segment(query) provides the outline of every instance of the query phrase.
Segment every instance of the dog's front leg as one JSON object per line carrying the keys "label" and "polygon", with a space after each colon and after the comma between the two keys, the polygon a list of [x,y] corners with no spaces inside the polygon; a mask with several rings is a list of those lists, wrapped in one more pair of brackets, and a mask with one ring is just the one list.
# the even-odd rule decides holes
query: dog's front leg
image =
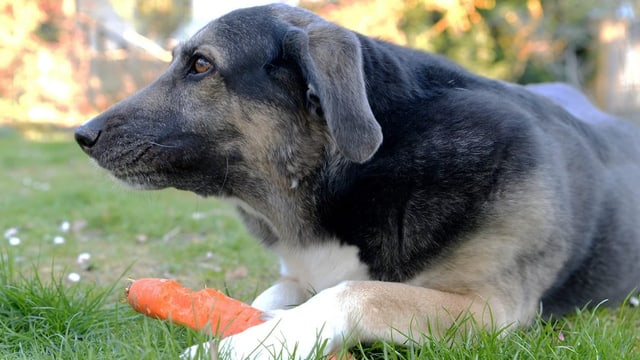
{"label": "dog's front leg", "polygon": [[332,353],[354,344],[358,341],[369,342],[380,340],[402,343],[410,339],[420,341],[425,339],[419,334],[428,333],[437,337],[467,313],[472,316],[479,326],[503,326],[508,320],[508,314],[497,299],[485,300],[475,295],[454,294],[405,284],[371,281],[350,281],[322,291],[308,301],[293,309],[275,312],[270,320],[241,333],[222,340],[218,349],[219,359],[299,359],[314,358]]}

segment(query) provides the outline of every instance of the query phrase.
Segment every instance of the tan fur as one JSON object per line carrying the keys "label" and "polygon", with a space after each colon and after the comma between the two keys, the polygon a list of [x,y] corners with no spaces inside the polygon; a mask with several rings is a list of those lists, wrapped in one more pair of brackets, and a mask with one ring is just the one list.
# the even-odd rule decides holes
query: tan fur
{"label": "tan fur", "polygon": [[[475,326],[489,330],[494,330],[508,324],[505,321],[510,318],[500,301],[494,298],[487,299],[475,294],[458,294],[399,283],[371,281],[353,282],[342,284],[342,292],[339,297],[346,300],[342,305],[349,316],[351,334],[363,342],[383,340],[391,342],[403,343],[424,334],[440,337],[455,324],[461,325],[460,330],[463,334]],[[469,321],[468,316],[472,316],[475,321]]]}
{"label": "tan fur", "polygon": [[[265,208],[251,208],[245,203],[241,205],[248,213],[271,214],[269,218],[260,215],[275,233],[280,229],[289,229],[297,227],[308,218],[308,206],[313,205],[302,200],[308,191],[306,184],[307,177],[319,166],[328,136],[323,126],[306,118],[301,114],[284,114],[278,110],[261,104],[239,99],[230,99],[232,106],[231,117],[227,117],[242,135],[242,143],[239,148],[247,163],[252,164],[251,175],[256,182],[260,182],[264,191],[257,195],[261,200],[256,202]],[[300,235],[277,233],[278,237],[285,239],[295,239]],[[279,212],[270,211],[270,209],[284,209]]]}
{"label": "tan fur", "polygon": [[[474,294],[492,303],[498,303],[502,309],[492,309],[496,312],[506,311],[509,316],[502,319],[496,317],[497,325],[508,325],[501,322],[507,320],[515,324],[526,325],[534,318],[539,308],[537,297],[532,295],[540,293],[550,286],[555,274],[560,270],[569,253],[567,241],[552,241],[563,235],[558,232],[558,219],[554,212],[553,193],[548,189],[544,176],[533,176],[527,183],[515,185],[503,192],[501,201],[494,202],[497,206],[492,209],[487,209],[488,220],[484,226],[464,240],[462,245],[454,249],[440,261],[410,281],[412,285],[441,289],[463,294]],[[545,263],[519,264],[519,257],[542,252],[546,253]]]}

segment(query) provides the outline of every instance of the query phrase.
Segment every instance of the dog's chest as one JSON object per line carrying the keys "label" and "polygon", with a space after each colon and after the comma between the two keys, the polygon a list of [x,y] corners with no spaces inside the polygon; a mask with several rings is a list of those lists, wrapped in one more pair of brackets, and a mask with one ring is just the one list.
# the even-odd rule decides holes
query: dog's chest
{"label": "dog's chest", "polygon": [[282,276],[294,279],[299,282],[301,286],[306,287],[313,291],[319,291],[336,285],[344,280],[370,280],[368,268],[360,259],[358,255],[358,248],[351,245],[341,245],[338,241],[328,240],[318,244],[296,248],[278,246],[273,250],[280,256]]}
{"label": "dog's chest", "polygon": [[280,233],[269,219],[242,201],[235,200],[245,224],[249,230],[280,258],[282,277],[293,280],[306,289],[315,292],[331,287],[345,280],[371,280],[369,268],[361,259],[359,247],[352,245],[342,245],[338,239],[330,237],[318,237],[311,232],[301,236],[299,231],[290,231],[289,235]]}

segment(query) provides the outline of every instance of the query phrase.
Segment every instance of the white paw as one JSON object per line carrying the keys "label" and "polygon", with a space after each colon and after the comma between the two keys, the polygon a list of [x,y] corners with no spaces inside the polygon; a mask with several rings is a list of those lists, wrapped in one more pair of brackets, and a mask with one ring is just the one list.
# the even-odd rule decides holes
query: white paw
{"label": "white paw", "polygon": [[183,360],[208,359],[217,360],[217,352],[215,348],[215,343],[213,340],[210,342],[204,343],[197,345],[192,346],[188,348],[181,354],[180,359]]}
{"label": "white paw", "polygon": [[[221,340],[217,349],[211,358],[236,360],[297,359],[318,358],[322,356],[329,355],[342,347],[351,330],[348,323],[349,315],[341,304],[339,286],[321,292],[302,305],[290,310],[272,312],[273,318],[262,324],[250,328],[238,334]],[[202,353],[203,348],[209,348],[208,344],[188,348],[183,355],[184,359],[193,359],[199,349]]]}
{"label": "white paw", "polygon": [[302,287],[298,282],[288,279],[281,279],[281,280],[260,294],[251,304],[254,307],[264,311],[280,309],[289,309],[306,301],[310,298],[310,292]]}
{"label": "white paw", "polygon": [[239,334],[222,340],[220,344],[219,351],[223,358],[236,359],[253,359],[257,360],[276,359],[305,359],[330,352],[324,348],[332,348],[331,340],[332,334],[323,326],[317,327],[313,325],[314,321],[307,322],[305,318],[298,315],[294,317],[289,314],[284,314],[285,316],[271,320],[261,325],[253,327]]}

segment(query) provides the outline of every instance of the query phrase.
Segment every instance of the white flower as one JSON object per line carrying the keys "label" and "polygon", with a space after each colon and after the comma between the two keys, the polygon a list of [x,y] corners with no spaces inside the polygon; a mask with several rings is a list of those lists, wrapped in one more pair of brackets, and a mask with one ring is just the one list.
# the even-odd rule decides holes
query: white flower
{"label": "white flower", "polygon": [[53,243],[56,245],[60,245],[65,243],[65,238],[61,236],[56,236],[55,238],[54,236]]}
{"label": "white flower", "polygon": [[14,227],[12,227],[8,229],[4,232],[4,236],[7,240],[8,239],[12,237],[13,237],[18,234],[18,229]]}
{"label": "white flower", "polygon": [[18,237],[13,236],[8,238],[9,244],[13,246],[17,246],[21,244],[21,239]]}
{"label": "white flower", "polygon": [[90,260],[91,256],[89,253],[85,252],[80,254],[79,254],[77,258],[77,263],[82,265]]}
{"label": "white flower", "polygon": [[192,219],[195,220],[201,220],[205,218],[206,216],[206,214],[201,212],[195,212],[191,214]]}
{"label": "white flower", "polygon": [[60,231],[67,233],[70,229],[71,225],[69,221],[63,221],[60,226]]}
{"label": "white flower", "polygon": [[78,273],[73,272],[69,274],[67,278],[68,278],[69,281],[76,282],[80,281],[81,277]]}

